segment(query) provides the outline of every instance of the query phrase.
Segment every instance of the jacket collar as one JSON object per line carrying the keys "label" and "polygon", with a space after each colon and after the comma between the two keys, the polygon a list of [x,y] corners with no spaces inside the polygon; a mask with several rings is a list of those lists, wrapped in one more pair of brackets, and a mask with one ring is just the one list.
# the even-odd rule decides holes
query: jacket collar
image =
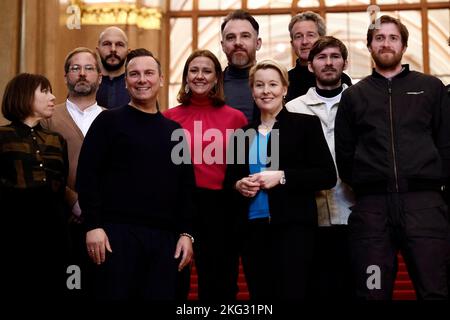
{"label": "jacket collar", "polygon": [[[279,128],[279,124],[280,120],[282,123],[283,121],[286,117],[286,116],[289,112],[284,105],[282,108],[275,118],[276,120],[276,121],[273,127],[274,129]],[[250,126],[252,128],[257,130],[258,128],[261,123],[261,118],[258,116],[252,123]]]}
{"label": "jacket collar", "polygon": [[30,127],[24,123],[20,121],[13,121],[10,125],[16,129],[18,134],[22,137],[26,137],[30,135],[32,131],[37,131],[42,130],[40,123],[39,123],[33,127]]}
{"label": "jacket collar", "polygon": [[[311,87],[307,92],[306,94],[298,98],[307,105],[312,106],[316,106],[322,105],[324,104],[323,100],[320,99],[315,89],[315,87]],[[345,91],[348,87],[348,85],[344,83],[342,86],[343,89],[341,93]]]}
{"label": "jacket collar", "polygon": [[[410,64],[402,64],[402,66],[403,70],[398,74],[393,77],[392,79],[397,78],[402,78],[406,76],[410,72],[409,65]],[[375,70],[375,68],[373,68],[372,74],[375,78],[388,79],[386,78]]]}

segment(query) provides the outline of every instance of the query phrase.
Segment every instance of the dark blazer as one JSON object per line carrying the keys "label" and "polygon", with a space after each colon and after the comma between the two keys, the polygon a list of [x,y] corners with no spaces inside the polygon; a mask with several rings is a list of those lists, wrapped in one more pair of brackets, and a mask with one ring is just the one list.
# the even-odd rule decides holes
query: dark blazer
{"label": "dark blazer", "polygon": [[[296,223],[311,226],[317,226],[317,211],[315,197],[315,191],[330,189],[336,185],[336,171],[332,157],[323,134],[319,118],[314,116],[289,112],[283,107],[276,119],[268,145],[268,156],[272,156],[271,143],[274,134],[278,134],[279,142],[279,169],[273,170],[285,170],[286,184],[280,184],[268,190],[269,206],[271,217],[271,223],[275,224],[286,223]],[[249,175],[249,148],[253,138],[245,139],[245,143],[239,147],[236,133],[230,139],[229,158],[224,184],[224,188],[230,190],[235,204],[238,223],[247,222],[250,198],[246,198],[234,189],[235,182]],[[239,149],[245,146],[245,163],[237,163]],[[243,128],[246,133],[250,129],[257,130],[261,120],[257,118],[257,121]]]}

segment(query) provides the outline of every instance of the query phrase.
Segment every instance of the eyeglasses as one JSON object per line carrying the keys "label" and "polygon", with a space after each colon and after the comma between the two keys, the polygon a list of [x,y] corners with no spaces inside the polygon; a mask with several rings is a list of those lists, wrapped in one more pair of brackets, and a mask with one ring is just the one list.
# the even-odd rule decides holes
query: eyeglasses
{"label": "eyeglasses", "polygon": [[301,34],[295,34],[293,38],[295,39],[293,40],[297,40],[304,41],[302,40],[306,39],[310,41],[319,37],[320,36],[316,33],[309,33],[305,35]]}
{"label": "eyeglasses", "polygon": [[79,65],[71,65],[69,68],[69,72],[74,74],[78,74],[81,73],[82,68],[87,73],[92,73],[97,71],[96,67],[93,65],[85,65],[84,67]]}

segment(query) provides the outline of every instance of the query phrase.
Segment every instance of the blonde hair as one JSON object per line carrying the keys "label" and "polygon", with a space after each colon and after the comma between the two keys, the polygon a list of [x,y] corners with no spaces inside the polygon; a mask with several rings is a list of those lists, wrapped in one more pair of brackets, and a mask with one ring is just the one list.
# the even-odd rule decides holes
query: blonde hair
{"label": "blonde hair", "polygon": [[259,62],[250,69],[249,74],[249,81],[250,87],[253,87],[254,82],[255,74],[258,70],[265,69],[272,69],[276,70],[279,74],[281,79],[282,84],[287,87],[288,87],[289,83],[288,73],[287,68],[273,60],[267,59],[268,60],[263,60]]}

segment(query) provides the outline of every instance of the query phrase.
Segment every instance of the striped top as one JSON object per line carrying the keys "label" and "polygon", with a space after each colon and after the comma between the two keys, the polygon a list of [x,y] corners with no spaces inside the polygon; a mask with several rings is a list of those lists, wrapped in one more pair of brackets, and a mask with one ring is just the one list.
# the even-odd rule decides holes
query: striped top
{"label": "striped top", "polygon": [[56,192],[60,192],[64,191],[66,183],[68,169],[67,150],[66,142],[62,136],[58,134],[42,128],[39,124],[32,128],[21,122],[14,122],[8,125],[0,127],[0,188],[4,190],[7,189],[20,190],[34,188],[50,187],[51,191]]}

